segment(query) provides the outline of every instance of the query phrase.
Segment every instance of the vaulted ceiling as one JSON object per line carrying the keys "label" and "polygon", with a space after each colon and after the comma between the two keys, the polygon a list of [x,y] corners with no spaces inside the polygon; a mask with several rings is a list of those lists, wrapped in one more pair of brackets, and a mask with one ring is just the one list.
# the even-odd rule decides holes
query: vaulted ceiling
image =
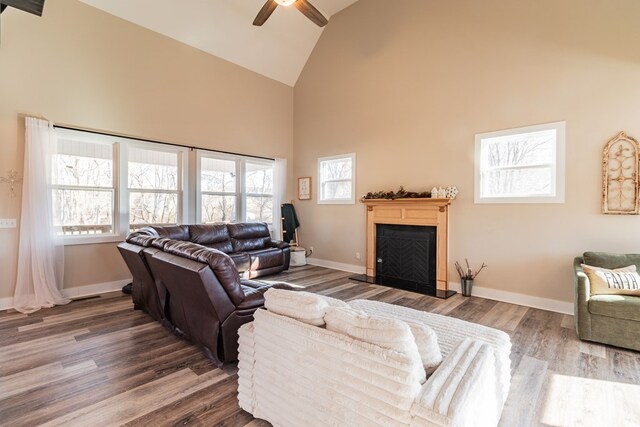
{"label": "vaulted ceiling", "polygon": [[[266,0],[80,0],[85,3],[124,19],[192,46],[290,86],[294,86],[323,30],[311,22],[294,7],[279,7],[262,27],[253,26],[252,22]],[[310,0],[328,19],[333,15],[357,1],[353,0]]]}

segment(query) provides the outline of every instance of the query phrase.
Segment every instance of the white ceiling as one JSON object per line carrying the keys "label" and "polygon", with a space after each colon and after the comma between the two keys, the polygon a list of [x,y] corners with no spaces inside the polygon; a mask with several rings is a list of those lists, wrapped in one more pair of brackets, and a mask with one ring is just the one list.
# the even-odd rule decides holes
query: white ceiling
{"label": "white ceiling", "polygon": [[[294,7],[278,7],[262,27],[253,26],[252,22],[266,0],[80,0],[85,3],[124,19],[187,44],[293,87],[323,30],[311,22]],[[330,17],[358,0],[310,0],[330,21]]]}

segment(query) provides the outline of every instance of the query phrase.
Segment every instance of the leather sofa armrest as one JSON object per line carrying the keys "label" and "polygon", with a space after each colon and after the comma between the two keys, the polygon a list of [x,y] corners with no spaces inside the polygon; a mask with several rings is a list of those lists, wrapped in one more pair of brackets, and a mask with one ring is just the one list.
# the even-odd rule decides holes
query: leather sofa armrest
{"label": "leather sofa armrest", "polygon": [[411,414],[416,424],[441,425],[451,425],[469,427],[481,425],[497,425],[501,414],[504,403],[499,395],[496,366],[495,352],[491,346],[474,339],[467,338],[458,344],[423,385],[411,409]]}
{"label": "leather sofa armrest", "polygon": [[236,310],[239,311],[251,309],[256,309],[260,307],[264,306],[264,293],[270,288],[267,286],[257,288],[243,287],[243,290],[245,294],[244,298],[240,304],[238,305]]}
{"label": "leather sofa armrest", "polygon": [[277,240],[272,240],[271,243],[271,247],[277,248],[280,249],[285,249],[290,247],[289,243],[283,241]]}
{"label": "leather sofa armrest", "polygon": [[584,262],[582,257],[576,257],[574,260],[574,283],[575,287],[574,291],[574,319],[577,335],[582,339],[589,339],[591,335],[591,316],[588,310],[588,305],[590,297],[590,281],[580,265]]}

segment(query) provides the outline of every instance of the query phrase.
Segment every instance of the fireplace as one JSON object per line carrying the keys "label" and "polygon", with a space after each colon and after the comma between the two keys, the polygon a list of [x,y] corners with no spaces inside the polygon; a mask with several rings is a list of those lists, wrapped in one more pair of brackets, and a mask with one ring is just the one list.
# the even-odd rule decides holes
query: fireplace
{"label": "fireplace", "polygon": [[377,283],[383,284],[415,292],[431,295],[435,294],[436,288],[436,227],[430,226],[421,226],[376,224],[376,279]]}
{"label": "fireplace", "polygon": [[367,274],[350,277],[355,280],[384,285],[443,298],[447,298],[456,293],[448,289],[448,209],[451,199],[401,199],[395,200],[370,199],[361,201],[367,206]]}

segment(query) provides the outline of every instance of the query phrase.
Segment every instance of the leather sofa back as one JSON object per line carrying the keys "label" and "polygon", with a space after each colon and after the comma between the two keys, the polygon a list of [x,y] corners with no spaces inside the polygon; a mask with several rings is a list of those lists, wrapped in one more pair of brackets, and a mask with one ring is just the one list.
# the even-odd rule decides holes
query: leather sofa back
{"label": "leather sofa back", "polygon": [[[171,321],[175,328],[175,333],[202,345],[208,357],[214,360],[222,360],[219,350],[219,342],[218,338],[222,321],[230,316],[236,309],[220,279],[214,271],[208,264],[184,256],[163,251],[159,251],[151,257],[148,261],[154,276],[160,279],[170,295],[168,299],[168,309],[171,314]],[[178,242],[185,245],[194,245],[191,243]],[[173,248],[174,252],[178,252],[178,248]],[[184,247],[179,250],[184,251]]]}
{"label": "leather sofa back", "polygon": [[202,263],[209,266],[217,278],[217,280],[225,291],[228,297],[235,306],[240,305],[244,298],[244,293],[241,286],[240,276],[233,262],[229,256],[217,250],[209,248],[190,242],[171,240],[164,244],[163,252]]}
{"label": "leather sofa back", "polygon": [[225,253],[231,253],[233,250],[228,230],[226,224],[207,224],[203,225],[189,225],[190,239],[192,242],[218,250]]}
{"label": "leather sofa back", "polygon": [[134,238],[140,237],[167,238],[175,240],[183,240],[187,241],[190,240],[189,227],[186,225],[177,225],[173,226],[146,226],[132,233],[127,238],[127,242]]}
{"label": "leather sofa back", "polygon": [[234,252],[241,252],[262,249],[271,246],[271,239],[268,227],[266,223],[233,223],[227,225]]}

